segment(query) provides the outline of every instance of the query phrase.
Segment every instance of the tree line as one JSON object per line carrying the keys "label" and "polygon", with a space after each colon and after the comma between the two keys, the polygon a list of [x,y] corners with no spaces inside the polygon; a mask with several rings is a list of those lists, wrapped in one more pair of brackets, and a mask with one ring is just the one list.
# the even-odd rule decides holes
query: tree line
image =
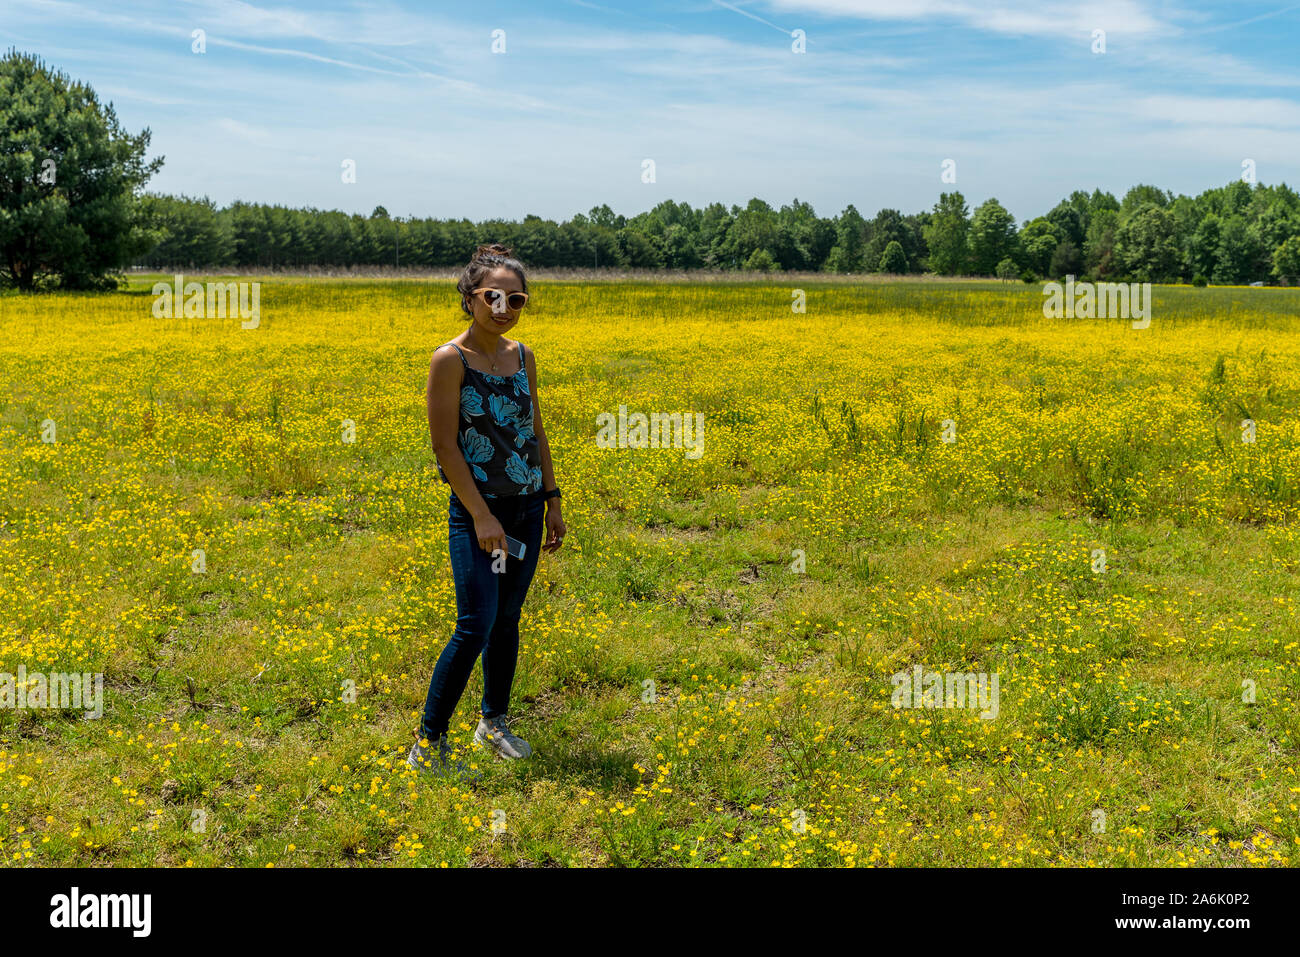
{"label": "tree line", "polygon": [[160,240],[136,265],[160,269],[344,267],[392,265],[436,268],[461,266],[480,242],[509,243],[529,266],[739,270],[992,276],[1027,279],[1076,277],[1106,280],[1232,284],[1300,281],[1300,196],[1291,188],[1236,181],[1191,198],[1147,185],[1134,186],[1120,199],[1105,191],[1075,191],[1046,213],[1020,224],[996,199],[988,199],[972,211],[960,191],[942,193],[931,210],[910,215],[886,208],[867,220],[852,204],[835,217],[819,217],[810,204],[796,200],[777,209],[756,197],[743,207],[714,203],[699,209],[669,199],[630,218],[602,205],[561,222],[530,215],[519,221],[392,217],[382,205],[368,215],[239,202],[220,209],[208,199],[149,194],[143,197],[144,214]]}

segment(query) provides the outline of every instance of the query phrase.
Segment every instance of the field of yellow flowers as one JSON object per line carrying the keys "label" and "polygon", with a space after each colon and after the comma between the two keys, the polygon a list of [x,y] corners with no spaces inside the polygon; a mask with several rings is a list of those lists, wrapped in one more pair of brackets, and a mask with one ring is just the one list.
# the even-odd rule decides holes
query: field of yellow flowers
{"label": "field of yellow flowers", "polygon": [[[420,779],[404,765],[433,663],[454,626],[455,602],[446,550],[448,489],[433,470],[423,396],[431,351],[464,328],[450,281],[262,279],[257,328],[233,318],[155,318],[151,276],[114,295],[0,296],[0,673],[102,673],[103,717],[69,709],[0,707],[0,851],[8,865],[115,865],[1288,866],[1299,852],[1300,290],[1156,288],[1148,329],[1120,320],[1044,318],[1042,288],[992,284],[706,284],[538,281],[516,334],[533,348],[569,533],[562,551],[543,555],[524,612],[512,723],[537,754],[519,765],[490,761],[470,745],[482,675],[474,674],[451,733],[485,773],[477,785]],[[704,414],[703,456],[672,448],[599,448],[596,417],[626,411]],[[895,707],[896,673],[996,675],[996,717],[968,707]]]}

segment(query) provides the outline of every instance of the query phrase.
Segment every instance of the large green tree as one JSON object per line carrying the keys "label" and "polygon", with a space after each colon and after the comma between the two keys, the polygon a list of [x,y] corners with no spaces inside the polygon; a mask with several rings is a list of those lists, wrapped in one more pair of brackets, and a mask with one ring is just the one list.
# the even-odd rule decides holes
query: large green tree
{"label": "large green tree", "polygon": [[122,268],[151,247],[158,238],[150,229],[139,197],[150,176],[162,166],[162,158],[144,160],[150,137],[148,128],[134,136],[122,129],[111,104],[101,104],[92,88],[50,68],[34,55],[10,51],[0,62],[0,282],[26,290],[48,285],[87,289],[116,286]]}
{"label": "large green tree", "polygon": [[901,244],[896,241],[891,241],[882,254],[878,266],[880,272],[888,274],[902,274],[908,272],[908,264],[906,255]]}
{"label": "large green tree", "polygon": [[1214,274],[1217,263],[1218,249],[1221,236],[1221,222],[1219,216],[1214,213],[1209,213],[1202,218],[1192,234],[1188,244],[1187,260],[1188,270],[1194,280],[1198,276],[1208,278]]}
{"label": "large green tree", "polygon": [[993,276],[998,263],[1005,258],[1013,258],[1017,251],[1017,233],[1014,217],[994,198],[990,198],[977,208],[972,219],[969,235],[971,269],[977,275]]}
{"label": "large green tree", "polygon": [[1077,276],[1081,274],[1084,263],[1082,251],[1070,239],[1066,238],[1059,243],[1053,253],[1048,268],[1048,274],[1055,278],[1065,278],[1071,275]]}
{"label": "large green tree", "polygon": [[[1173,219],[1162,207],[1153,202],[1143,202],[1120,226],[1115,235],[1115,254],[1125,271],[1135,279],[1142,282],[1157,282],[1166,280],[1177,272],[1179,257]],[[1130,191],[1130,196],[1138,191],[1149,187],[1136,187]]]}
{"label": "large green tree", "polygon": [[1291,236],[1276,249],[1272,255],[1273,275],[1282,280],[1294,283],[1300,280],[1300,236]]}
{"label": "large green tree", "polygon": [[825,266],[828,271],[838,273],[862,272],[864,265],[864,253],[867,224],[853,205],[849,204],[835,221],[836,240],[828,255]]}
{"label": "large green tree", "polygon": [[1022,256],[1025,264],[1038,275],[1048,275],[1049,267],[1061,237],[1057,227],[1047,217],[1038,217],[1025,225],[1019,235]]}
{"label": "large green tree", "polygon": [[930,222],[925,229],[925,237],[929,250],[930,269],[937,274],[951,275],[967,273],[969,257],[967,246],[967,235],[970,228],[969,211],[961,192],[941,193],[939,201],[935,205]]}
{"label": "large green tree", "polygon": [[870,223],[868,228],[870,239],[864,252],[864,263],[869,269],[884,271],[880,265],[886,250],[891,243],[899,243],[901,253],[907,254],[908,233],[904,216],[896,209],[882,209]]}
{"label": "large green tree", "polygon": [[1052,224],[1059,240],[1068,240],[1077,247],[1082,247],[1086,237],[1086,229],[1089,211],[1089,199],[1086,193],[1079,191],[1074,191],[1068,200],[1063,200],[1044,217]]}
{"label": "large green tree", "polygon": [[1216,253],[1216,266],[1209,280],[1223,284],[1245,284],[1256,279],[1264,269],[1261,262],[1267,262],[1268,258],[1257,236],[1241,215],[1230,215],[1223,221]]}
{"label": "large green tree", "polygon": [[733,223],[728,235],[728,251],[737,263],[747,263],[754,254],[761,250],[767,253],[770,258],[775,261],[772,251],[777,246],[778,228],[776,211],[766,202],[757,198],[752,198],[743,210],[736,209]]}
{"label": "large green tree", "polygon": [[818,270],[833,246],[836,238],[834,228],[829,222],[818,217],[812,205],[796,198],[791,205],[782,206],[777,216],[777,231],[774,250],[776,260],[782,268],[790,270]]}
{"label": "large green tree", "polygon": [[1089,275],[1105,280],[1113,278],[1119,273],[1120,265],[1116,255],[1115,245],[1119,224],[1119,213],[1117,209],[1099,208],[1094,211],[1090,217],[1084,249],[1085,269]]}

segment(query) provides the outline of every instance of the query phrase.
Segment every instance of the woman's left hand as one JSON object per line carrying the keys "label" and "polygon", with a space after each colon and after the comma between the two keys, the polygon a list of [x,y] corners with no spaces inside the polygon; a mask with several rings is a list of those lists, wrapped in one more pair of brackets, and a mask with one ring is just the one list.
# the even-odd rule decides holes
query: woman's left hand
{"label": "woman's left hand", "polygon": [[542,550],[553,552],[560,548],[566,532],[566,528],[558,506],[548,506],[545,516],[546,539]]}

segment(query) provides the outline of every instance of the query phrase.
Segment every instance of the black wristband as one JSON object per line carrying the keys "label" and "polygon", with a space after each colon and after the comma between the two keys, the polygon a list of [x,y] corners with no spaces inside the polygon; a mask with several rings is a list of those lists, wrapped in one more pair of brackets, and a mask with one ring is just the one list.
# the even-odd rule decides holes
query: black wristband
{"label": "black wristband", "polygon": [[544,500],[548,500],[552,497],[562,499],[562,495],[560,490],[558,487],[545,493]]}

